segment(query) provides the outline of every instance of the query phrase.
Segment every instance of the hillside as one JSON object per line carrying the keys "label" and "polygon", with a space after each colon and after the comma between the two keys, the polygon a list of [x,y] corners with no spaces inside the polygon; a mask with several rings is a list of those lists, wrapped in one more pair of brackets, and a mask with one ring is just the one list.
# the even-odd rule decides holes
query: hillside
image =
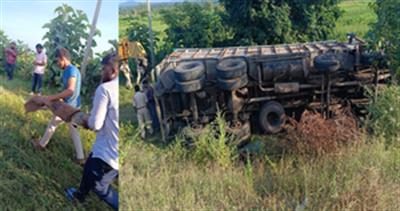
{"label": "hillside", "polygon": [[[42,135],[51,116],[50,111],[42,111],[31,114],[25,114],[23,104],[28,97],[30,81],[23,81],[18,78],[11,82],[6,80],[2,73],[0,80],[0,169],[0,207],[4,210],[83,210],[87,209],[92,210],[106,210],[110,208],[102,202],[92,192],[87,202],[83,205],[79,204],[75,206],[66,199],[63,192],[64,188],[71,186],[78,186],[81,178],[82,168],[73,162],[74,150],[66,125],[63,125],[58,128],[53,138],[48,145],[46,151],[37,151],[33,149],[29,141],[33,137],[38,137]],[[86,156],[89,151],[94,140],[95,134],[91,132],[80,130]],[[47,94],[47,88],[45,88],[43,93]]]}

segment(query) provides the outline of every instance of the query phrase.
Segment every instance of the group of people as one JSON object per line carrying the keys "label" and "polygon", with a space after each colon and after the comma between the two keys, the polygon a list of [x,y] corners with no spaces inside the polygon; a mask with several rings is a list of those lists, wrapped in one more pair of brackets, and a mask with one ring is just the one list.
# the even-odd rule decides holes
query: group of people
{"label": "group of people", "polygon": [[[33,94],[41,95],[41,90],[43,81],[43,77],[47,63],[47,56],[45,52],[43,51],[43,47],[40,43],[35,46],[36,50],[35,59],[33,62],[34,68],[32,74],[32,82],[31,91],[30,95],[35,95]],[[5,58],[6,58],[5,65],[4,69],[5,69],[8,79],[9,80],[13,80],[17,62],[18,55],[18,51],[16,45],[14,41],[9,44],[9,46],[4,50]]]}
{"label": "group of people", "polygon": [[[73,122],[68,122],[69,133],[71,137],[75,150],[75,157],[74,161],[78,164],[83,165],[84,170],[79,188],[70,188],[64,189],[68,199],[75,199],[80,202],[83,202],[91,189],[103,200],[115,209],[118,209],[118,193],[109,186],[118,177],[118,136],[119,130],[118,121],[119,117],[118,80],[118,75],[120,68],[126,76],[126,72],[130,72],[128,63],[125,60],[119,68],[119,60],[117,55],[111,53],[102,59],[102,83],[97,87],[94,98],[92,109],[88,117],[84,119],[83,128],[92,130],[96,132],[96,140],[89,155],[85,160],[85,156],[77,124]],[[32,82],[31,95],[38,95],[46,105],[53,101],[62,101],[70,106],[79,109],[82,105],[80,93],[82,81],[80,72],[76,66],[72,64],[71,60],[70,53],[66,48],[60,48],[56,50],[55,59],[59,68],[62,69],[62,77],[63,91],[52,95],[42,96],[42,85],[48,59],[41,44],[37,44],[35,59],[33,62],[34,68],[32,74]],[[159,123],[156,108],[156,103],[154,97],[154,89],[149,83],[144,73],[145,66],[144,62],[138,63],[138,78],[134,87],[135,93],[133,99],[133,105],[136,109],[137,113],[138,122],[141,132],[141,136],[144,140],[148,135],[152,135],[155,129],[159,128]],[[39,139],[31,140],[32,145],[35,149],[44,150],[50,141],[58,126],[65,122],[60,117],[53,115],[48,124],[43,136]],[[13,42],[5,49],[6,61],[6,71],[9,80],[13,80],[14,72],[18,54],[15,42]]]}
{"label": "group of people", "polygon": [[[79,188],[70,187],[65,189],[65,193],[68,199],[83,202],[90,191],[94,191],[99,197],[116,210],[118,210],[118,193],[111,188],[111,183],[118,177],[118,160],[119,110],[119,93],[118,84],[119,60],[117,54],[109,54],[102,59],[102,77],[101,84],[97,87],[93,101],[92,108],[89,115],[83,119],[82,127],[96,132],[96,139],[89,156],[85,159],[84,151],[82,145],[77,123],[69,122],[68,126],[70,134],[75,150],[76,157],[75,162],[83,166],[83,174]],[[61,101],[75,108],[80,108],[82,104],[80,94],[82,81],[80,72],[76,66],[72,64],[69,50],[65,48],[60,48],[56,50],[55,59],[59,68],[62,69],[62,77],[63,91],[56,94],[40,97],[45,104],[50,104],[51,101]],[[36,55],[33,63],[35,67],[33,71],[32,90],[31,94],[36,94],[41,95],[42,79],[45,72],[47,61],[47,57],[41,44],[36,44]],[[54,114],[49,122],[44,134],[40,139],[31,140],[32,146],[38,150],[44,150],[58,127],[64,121],[59,117]],[[12,80],[18,53],[16,49],[15,41],[5,50],[6,56],[6,70],[9,80]]]}

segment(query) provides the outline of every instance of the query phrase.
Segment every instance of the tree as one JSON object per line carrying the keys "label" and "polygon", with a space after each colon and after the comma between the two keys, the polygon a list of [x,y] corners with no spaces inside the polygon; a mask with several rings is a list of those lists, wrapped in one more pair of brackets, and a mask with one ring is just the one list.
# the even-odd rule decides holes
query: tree
{"label": "tree", "polygon": [[393,72],[396,72],[398,77],[400,74],[400,21],[399,17],[400,5],[400,1],[396,0],[378,0],[370,5],[377,14],[377,21],[373,24],[371,29],[368,35],[371,43],[374,50],[384,50],[389,62],[389,66]]}
{"label": "tree", "polygon": [[228,16],[225,20],[235,31],[234,43],[244,45],[253,44],[273,44],[280,43],[301,42],[327,39],[332,32],[335,26],[335,22],[341,13],[338,7],[339,0],[313,0],[309,1],[295,0],[257,0],[253,1],[245,0],[241,1],[233,0],[220,0],[227,12]]}
{"label": "tree", "polygon": [[226,45],[232,37],[232,32],[224,26],[222,16],[223,11],[221,7],[216,7],[210,3],[197,3],[183,2],[185,3],[177,4],[171,8],[163,10],[161,14],[164,22],[169,26],[165,31],[167,35],[165,42],[166,47],[169,51],[175,48],[202,47],[214,47]]}
{"label": "tree", "polygon": [[[48,67],[53,74],[50,80],[54,83],[56,83],[60,80],[55,80],[60,76],[60,72],[53,58],[55,58],[55,50],[60,47],[65,47],[70,51],[71,55],[72,62],[78,66],[82,63],[84,52],[85,47],[87,42],[87,38],[89,33],[90,25],[86,14],[81,10],[76,10],[69,6],[64,4],[55,9],[56,17],[42,27],[48,30],[42,39],[45,40],[44,47],[46,48],[49,59]],[[97,43],[93,40],[92,46],[95,47]],[[100,31],[97,30],[96,35],[100,35]],[[93,54],[91,51],[91,58]]]}
{"label": "tree", "polygon": [[[144,48],[146,52],[147,58],[146,58],[149,63],[148,67],[149,65],[149,67],[153,66],[150,64],[151,61],[150,56],[150,40],[149,29],[147,23],[141,22],[139,19],[140,16],[135,15],[126,18],[130,25],[126,32],[128,40],[131,41],[135,41],[141,43],[141,44]],[[154,37],[154,46],[155,62],[156,64],[161,61],[165,54],[159,38],[160,36],[159,32],[155,31],[153,31]],[[134,60],[130,60],[130,66],[134,68],[133,69],[132,71],[136,71],[135,67],[136,67]],[[147,17],[147,12],[146,14],[143,10],[143,17]]]}
{"label": "tree", "polygon": [[3,68],[4,66],[5,59],[4,52],[5,49],[9,44],[11,42],[7,35],[5,34],[3,30],[0,30],[0,59],[1,59],[0,63],[1,67],[0,68]]}

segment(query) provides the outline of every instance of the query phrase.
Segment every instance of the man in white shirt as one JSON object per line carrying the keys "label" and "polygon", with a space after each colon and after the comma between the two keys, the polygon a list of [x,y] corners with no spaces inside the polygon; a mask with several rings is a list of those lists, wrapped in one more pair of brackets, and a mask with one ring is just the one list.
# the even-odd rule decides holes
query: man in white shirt
{"label": "man in white shirt", "polygon": [[76,199],[80,202],[83,202],[90,191],[94,191],[100,199],[104,201],[115,210],[118,210],[118,192],[112,189],[110,185],[118,176],[118,143],[119,127],[118,123],[119,119],[119,99],[118,76],[118,56],[110,54],[103,58],[102,63],[103,67],[102,72],[102,84],[97,87],[93,103],[93,107],[88,117],[84,118],[83,124],[86,129],[94,130],[96,133],[96,139],[91,152],[84,166],[84,170],[79,189],[71,187],[65,190],[67,197],[71,200]]}
{"label": "man in white shirt", "polygon": [[141,136],[144,140],[146,136],[146,127],[150,135],[153,133],[152,125],[152,121],[150,115],[147,105],[148,104],[148,100],[145,94],[141,91],[139,86],[135,84],[135,94],[133,100],[133,105],[136,109],[139,127],[141,132]]}
{"label": "man in white shirt", "polygon": [[33,95],[36,93],[39,95],[41,95],[41,89],[42,85],[43,75],[45,71],[45,68],[47,64],[47,57],[43,50],[43,46],[41,44],[37,44],[36,46],[36,50],[37,52],[35,57],[35,61],[33,63],[35,66],[33,75],[32,86],[32,90],[30,94]]}

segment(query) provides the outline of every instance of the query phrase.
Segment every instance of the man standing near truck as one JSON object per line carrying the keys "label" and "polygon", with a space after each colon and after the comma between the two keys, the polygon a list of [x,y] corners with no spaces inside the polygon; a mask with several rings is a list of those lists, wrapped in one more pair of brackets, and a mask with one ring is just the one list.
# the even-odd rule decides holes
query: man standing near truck
{"label": "man standing near truck", "polygon": [[96,90],[92,109],[89,117],[84,118],[83,125],[86,129],[94,130],[96,133],[96,140],[91,152],[84,166],[84,170],[79,189],[69,188],[65,190],[67,196],[69,200],[77,199],[80,203],[84,201],[89,192],[93,190],[98,196],[101,199],[117,211],[118,209],[118,193],[110,187],[112,181],[118,176],[118,141],[119,127],[118,123],[119,119],[118,68],[118,56],[111,54],[102,59],[103,68],[102,73],[102,84]]}
{"label": "man standing near truck", "polygon": [[14,71],[16,67],[16,62],[18,54],[18,53],[15,42],[11,42],[8,48],[5,49],[5,58],[6,56],[5,70],[7,74],[8,78],[8,80],[13,80],[14,72]]}
{"label": "man standing near truck", "polygon": [[152,124],[152,122],[148,108],[148,99],[144,92],[142,92],[139,86],[140,85],[135,85],[134,90],[135,88],[135,94],[133,100],[133,105],[136,109],[139,127],[141,132],[141,138],[145,140],[146,134],[146,127],[150,135],[153,133]]}
{"label": "man standing near truck", "polygon": [[[62,81],[64,90],[57,94],[43,97],[43,101],[48,102],[53,101],[62,100],[69,105],[76,108],[80,108],[81,104],[80,98],[81,80],[81,76],[79,70],[75,66],[71,64],[70,58],[70,54],[68,50],[64,48],[58,48],[56,52],[57,65],[63,70]],[[36,149],[43,150],[50,140],[54,133],[56,129],[63,121],[60,117],[53,115],[53,116],[49,123],[43,136],[40,140],[32,140],[32,144]],[[68,123],[70,133],[75,149],[76,154],[76,158],[75,162],[82,165],[84,162],[84,154],[80,137],[79,132],[75,125],[71,123]]]}

